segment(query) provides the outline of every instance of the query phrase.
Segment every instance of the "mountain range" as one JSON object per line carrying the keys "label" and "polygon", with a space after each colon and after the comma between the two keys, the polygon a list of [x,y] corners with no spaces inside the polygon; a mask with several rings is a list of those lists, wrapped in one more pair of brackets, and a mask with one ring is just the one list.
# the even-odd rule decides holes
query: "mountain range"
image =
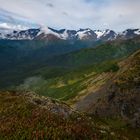
{"label": "mountain range", "polygon": [[47,27],[44,27],[36,29],[18,30],[14,30],[0,29],[0,39],[15,40],[49,40],[47,41],[54,40],[88,40],[97,41],[101,40],[102,41],[106,41],[118,39],[127,39],[132,38],[140,34],[140,29],[128,29],[120,33],[118,33],[112,30],[107,29],[102,31],[103,30],[92,30],[88,28],[86,29],[80,29],[76,31],[77,30],[65,30],[67,29],[56,30],[52,28]]}

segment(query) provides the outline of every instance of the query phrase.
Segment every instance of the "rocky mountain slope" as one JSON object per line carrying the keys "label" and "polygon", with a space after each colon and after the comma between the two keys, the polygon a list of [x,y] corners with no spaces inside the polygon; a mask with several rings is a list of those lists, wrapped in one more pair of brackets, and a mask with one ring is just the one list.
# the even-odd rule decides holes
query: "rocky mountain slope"
{"label": "rocky mountain slope", "polygon": [[10,30],[4,30],[0,29],[0,39],[13,40],[46,40],[50,41],[55,40],[86,40],[99,41],[97,40],[106,41],[113,40],[119,38],[123,39],[127,39],[132,38],[140,34],[140,29],[130,29],[126,30],[121,33],[116,33],[115,31],[111,30],[108,29],[103,31],[99,30],[83,29],[77,30],[67,30],[65,29],[57,30],[47,27],[44,27],[36,29],[18,30],[16,31]]}
{"label": "rocky mountain slope", "polygon": [[[91,114],[93,114],[104,117],[108,116],[109,117],[113,116],[114,117],[121,117],[125,120],[126,120],[132,125],[136,127],[140,127],[140,76],[140,51],[138,51],[132,55],[128,58],[122,61],[118,64],[120,68],[118,72],[113,73],[109,73],[106,75],[104,84],[100,85],[96,90],[93,87],[90,91],[89,94],[85,95],[80,101],[76,103],[76,107],[78,111],[79,110],[87,112]],[[93,84],[94,86],[94,82],[93,80]]]}

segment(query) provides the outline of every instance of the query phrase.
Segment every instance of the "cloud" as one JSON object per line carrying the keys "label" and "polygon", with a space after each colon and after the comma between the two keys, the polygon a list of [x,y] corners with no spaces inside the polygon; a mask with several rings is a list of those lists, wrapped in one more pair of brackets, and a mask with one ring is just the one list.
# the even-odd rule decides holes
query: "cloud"
{"label": "cloud", "polygon": [[55,6],[51,3],[47,3],[46,6],[53,8]]}
{"label": "cloud", "polygon": [[62,12],[63,15],[68,16],[68,13],[66,12]]}
{"label": "cloud", "polygon": [[19,24],[20,25],[13,24],[15,25],[6,23],[0,23],[0,28],[4,30],[10,30],[8,29],[19,30],[24,30],[28,28],[27,26],[23,26]]}
{"label": "cloud", "polygon": [[23,16],[19,15],[15,13],[10,12],[2,9],[0,9],[0,26],[1,28],[5,28],[10,29],[8,28],[19,29],[23,29],[33,27],[37,28],[35,27],[39,26],[35,23],[31,21],[27,18]]}
{"label": "cloud", "polygon": [[[77,29],[82,28],[103,29],[108,28],[118,30],[123,30],[127,28],[136,28],[140,27],[140,17],[139,19],[140,11],[140,0],[86,0],[75,0],[77,1],[69,0],[17,0],[0,0],[1,6],[0,4],[0,8],[5,10],[11,13],[9,17],[5,16],[6,19],[13,18],[20,19],[21,21],[20,16],[21,16],[23,21],[26,22],[36,23],[42,25],[49,26],[55,28],[62,28]],[[0,18],[1,22],[4,19]],[[0,16],[1,18],[1,14],[0,12]]]}

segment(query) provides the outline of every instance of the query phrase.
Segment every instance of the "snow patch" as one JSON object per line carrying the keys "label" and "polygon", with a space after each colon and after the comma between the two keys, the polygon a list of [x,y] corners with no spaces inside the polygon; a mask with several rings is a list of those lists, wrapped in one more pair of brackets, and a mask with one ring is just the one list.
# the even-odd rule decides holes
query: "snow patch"
{"label": "snow patch", "polygon": [[104,31],[96,30],[94,31],[97,36],[98,39],[102,37],[104,33]]}
{"label": "snow patch", "polygon": [[69,36],[68,35],[67,30],[65,30],[64,33],[60,34],[60,38],[65,40],[68,39]]}
{"label": "snow patch", "polygon": [[86,30],[78,31],[76,35],[80,38],[78,39],[82,39],[86,36],[91,34],[90,31],[92,30],[88,29],[84,29]]}
{"label": "snow patch", "polygon": [[39,34],[44,34],[46,37],[48,34],[52,34],[58,37],[59,37],[61,36],[57,33],[53,31],[47,27],[44,27],[40,28],[40,31],[37,36],[41,35]]}
{"label": "snow patch", "polygon": [[136,33],[134,34],[140,35],[140,29],[139,29],[133,33]]}

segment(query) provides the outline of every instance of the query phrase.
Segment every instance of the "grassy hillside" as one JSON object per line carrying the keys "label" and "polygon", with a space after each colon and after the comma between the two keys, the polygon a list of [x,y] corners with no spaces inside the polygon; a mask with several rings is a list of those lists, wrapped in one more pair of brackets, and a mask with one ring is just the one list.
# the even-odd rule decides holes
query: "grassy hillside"
{"label": "grassy hillside", "polygon": [[[90,84],[90,79],[95,79],[99,75],[104,72],[117,71],[119,67],[116,62],[126,57],[140,48],[140,37],[138,37],[133,39],[122,41],[119,40],[106,43],[95,48],[82,49],[82,50],[65,54],[52,56],[47,57],[47,55],[44,47],[40,49],[35,49],[35,51],[26,49],[27,52],[22,54],[22,50],[19,54],[18,50],[16,53],[19,55],[15,59],[12,55],[14,50],[10,50],[10,55],[9,53],[9,49],[4,48],[5,56],[4,55],[5,60],[1,59],[2,66],[0,69],[0,87],[4,89],[15,89],[16,87],[21,90],[21,89],[26,90],[31,90],[36,92],[39,94],[48,96],[67,101],[76,97],[80,93],[86,90]],[[24,50],[25,48],[20,47]]]}
{"label": "grassy hillside", "polygon": [[135,127],[140,127],[140,114],[139,110],[140,106],[140,50],[139,50],[128,58],[122,61],[118,64],[120,68],[118,71],[114,73],[112,77],[110,76],[109,75],[110,79],[105,84],[100,86],[101,87],[96,90],[91,90],[91,93],[86,96],[75,104],[77,109],[78,110],[87,112],[91,114],[95,114],[99,116],[104,116],[112,117],[110,116],[117,117],[121,117],[126,120],[132,125]]}
{"label": "grassy hillside", "polygon": [[116,120],[112,119],[105,119],[93,118],[84,114],[82,114],[73,111],[70,107],[65,104],[49,98],[40,97],[34,93],[24,92],[10,92],[0,92],[0,117],[1,115],[0,124],[0,139],[5,140],[23,140],[38,139],[45,140],[52,139],[50,140],[63,139],[70,139],[68,140],[74,139],[78,140],[85,139],[89,140],[92,139],[101,140],[105,139],[112,140],[120,139],[124,140],[126,139],[130,140],[135,139],[139,139],[139,129],[135,130],[129,127],[126,123],[121,120],[117,119]]}
{"label": "grassy hillside", "polygon": [[27,77],[31,76],[35,74],[35,70],[47,66],[47,60],[55,55],[61,55],[65,53],[71,52],[84,48],[96,46],[96,45],[101,43],[102,42],[77,41],[73,42],[69,41],[57,41],[53,42],[41,41],[33,41],[35,40],[29,41],[23,40],[19,41],[13,40],[0,40],[0,66],[1,64],[0,71],[0,78],[1,76],[0,83],[0,88],[4,88],[8,86],[19,84],[21,82]]}
{"label": "grassy hillside", "polygon": [[[126,58],[133,52],[140,48],[139,38],[135,38],[135,39],[124,41],[118,41],[110,42],[95,48],[81,50],[76,52],[66,54],[54,57],[53,57],[46,62],[47,66],[41,67],[43,68],[36,69],[31,73],[34,75],[28,77],[18,88],[28,90],[32,90],[42,95],[48,96],[62,100],[67,101],[75,98],[79,93],[83,92],[90,87],[88,86],[96,83],[90,84],[92,83],[92,79],[96,79],[102,73],[111,72],[115,72],[119,70],[119,65],[116,63],[122,59]],[[109,79],[107,78],[106,77],[105,81]]]}
{"label": "grassy hillside", "polygon": [[53,57],[48,60],[47,63],[52,66],[52,65],[56,66],[75,67],[91,65],[100,63],[101,62],[125,57],[131,54],[140,48],[140,37],[138,37],[128,40],[117,40],[110,42],[105,43],[94,48],[83,49],[79,51],[74,52],[65,54],[63,55]]}
{"label": "grassy hillside", "polygon": [[[39,94],[46,96],[48,96],[59,99],[59,100],[63,100],[67,101],[67,100],[75,98],[78,94],[80,92],[88,87],[91,79],[93,79],[99,75],[104,72],[114,72],[118,70],[119,68],[116,61],[107,61],[100,64],[101,65],[96,65],[85,67],[84,67],[74,70],[68,72],[61,69],[60,69],[56,72],[57,67],[54,71],[52,70],[48,73],[49,72],[45,70],[41,71],[42,78],[41,76],[36,76],[28,78],[24,81],[24,83],[19,86],[18,85],[18,89],[23,90],[29,90],[37,92]],[[56,75],[59,71],[60,71],[59,75]],[[57,76],[55,78],[54,75],[55,75]],[[89,82],[86,83],[86,81],[89,81]]]}

